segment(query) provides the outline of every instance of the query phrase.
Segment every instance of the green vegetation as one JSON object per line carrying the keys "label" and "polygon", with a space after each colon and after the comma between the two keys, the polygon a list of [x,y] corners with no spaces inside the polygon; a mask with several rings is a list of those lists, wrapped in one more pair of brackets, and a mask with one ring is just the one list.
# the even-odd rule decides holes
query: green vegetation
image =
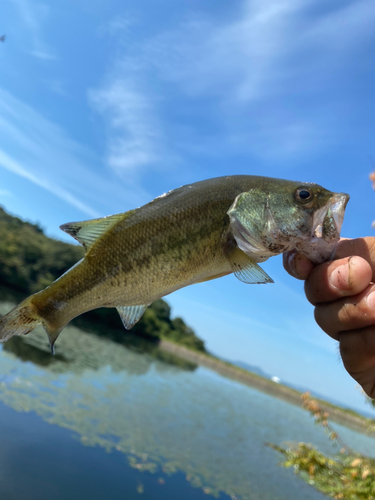
{"label": "green vegetation", "polygon": [[[66,243],[47,237],[39,226],[26,222],[8,214],[0,206],[0,285],[10,288],[26,295],[37,292],[49,285],[83,257],[84,251],[82,247]],[[131,332],[138,335],[158,339],[167,339],[181,344],[198,351],[205,351],[204,342],[195,335],[192,329],[187,326],[181,318],[170,319],[170,306],[164,301],[160,299],[153,303],[146,311],[142,318],[133,328]],[[120,343],[124,330],[116,310],[103,308],[86,314],[74,320],[75,324],[103,335],[108,335]]]}
{"label": "green vegetation", "polygon": [[[335,457],[327,457],[310,444],[302,443],[296,443],[286,448],[268,443],[268,445],[284,455],[285,459],[282,463],[283,467],[294,468],[296,474],[318,490],[330,497],[339,500],[366,500],[375,498],[375,459],[355,452],[346,445],[332,428],[328,419],[329,413],[322,409],[317,400],[311,398],[309,393],[304,393],[302,397],[304,406],[314,418],[316,423],[322,426],[328,434],[328,438],[336,443],[339,451]],[[368,432],[374,432],[374,421]]]}
{"label": "green vegetation", "polygon": [[83,257],[83,248],[74,245],[70,245],[47,237],[39,226],[25,222],[8,214],[0,207],[0,283],[4,285],[26,293],[34,293],[49,285],[65,271]]}

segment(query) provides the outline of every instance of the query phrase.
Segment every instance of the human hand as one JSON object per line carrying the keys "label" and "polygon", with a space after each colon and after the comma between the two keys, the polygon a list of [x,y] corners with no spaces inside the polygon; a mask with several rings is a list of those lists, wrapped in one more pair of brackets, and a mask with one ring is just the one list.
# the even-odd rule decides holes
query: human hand
{"label": "human hand", "polygon": [[375,283],[375,237],[357,239],[340,241],[336,253],[336,260],[315,266],[304,256],[295,252],[288,252],[284,254],[284,268],[295,278],[305,280],[305,291],[307,299],[315,306],[315,319],[318,324],[326,333],[339,342],[341,356],[345,367],[349,374],[360,384],[367,395],[375,399]]}

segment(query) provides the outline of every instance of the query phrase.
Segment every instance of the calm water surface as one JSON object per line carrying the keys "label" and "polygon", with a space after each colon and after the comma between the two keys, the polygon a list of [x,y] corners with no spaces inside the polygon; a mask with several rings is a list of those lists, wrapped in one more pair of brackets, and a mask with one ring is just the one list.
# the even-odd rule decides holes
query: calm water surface
{"label": "calm water surface", "polygon": [[[293,441],[311,442],[327,453],[337,452],[319,427],[314,426],[308,414],[299,408],[220,376],[209,370],[188,365],[180,367],[158,359],[156,348],[145,351],[139,346],[124,346],[68,326],[59,339],[55,358],[49,354],[44,332],[38,331],[23,339],[16,338],[4,345],[0,353],[0,499],[5,500],[57,500],[192,499],[214,498],[240,500],[324,499],[322,495],[296,477],[293,472],[277,466],[281,456],[263,444],[268,441],[278,444]],[[343,438],[358,450],[374,455],[375,440],[336,425]],[[3,302],[0,307],[2,314],[11,307]]]}

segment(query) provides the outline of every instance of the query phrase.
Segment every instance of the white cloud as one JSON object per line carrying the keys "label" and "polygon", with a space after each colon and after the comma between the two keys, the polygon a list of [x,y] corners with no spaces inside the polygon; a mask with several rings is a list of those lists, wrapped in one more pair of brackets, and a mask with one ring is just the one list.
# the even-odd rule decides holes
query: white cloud
{"label": "white cloud", "polygon": [[[119,183],[117,178],[103,168],[98,158],[89,150],[76,143],[57,125],[44,117],[32,108],[0,88],[0,134],[2,139],[0,153],[0,166],[20,176],[52,193],[90,217],[104,215],[129,209],[149,199],[149,195],[143,191],[141,187],[130,180],[125,183]],[[99,206],[103,212],[98,213]]]}
{"label": "white cloud", "polygon": [[235,21],[219,23],[203,18],[196,18],[191,22],[187,22],[176,30],[164,33],[149,42],[146,47],[147,58],[162,72],[165,77],[177,82],[182,86],[185,92],[191,95],[214,95],[231,103],[235,100],[240,102],[257,99],[268,93],[268,81],[271,75],[273,81],[277,72],[275,66],[288,49],[289,30],[297,9],[296,2],[267,0],[260,2],[245,2]]}
{"label": "white cloud", "polygon": [[148,166],[158,161],[159,157],[157,143],[161,142],[160,129],[154,117],[154,110],[149,98],[138,89],[132,82],[117,78],[107,86],[99,90],[90,90],[89,95],[90,102],[99,112],[103,114],[108,124],[109,133],[108,156],[108,165],[118,174],[126,173],[144,166]]}
{"label": "white cloud", "polygon": [[[273,161],[297,159],[336,143],[347,118],[334,93],[326,90],[339,86],[351,64],[356,65],[356,52],[375,37],[373,27],[375,13],[372,0],[363,0],[327,10],[326,4],[299,0],[247,0],[230,20],[194,14],[174,29],[127,46],[115,62],[108,86],[102,90],[107,118],[112,124],[109,158],[112,166],[142,166],[159,161],[160,152],[184,156],[175,149],[184,144],[184,149],[213,155],[234,149]],[[181,128],[181,136],[168,141],[162,133],[153,135],[153,130],[161,130],[155,115],[162,115],[172,98],[190,100],[195,113],[194,118],[198,120],[200,102],[206,113],[219,129],[215,137],[205,135],[200,128],[195,132],[191,127]],[[128,88],[121,88],[120,82],[135,82],[156,81],[160,93],[143,88],[141,93],[134,83]],[[123,28],[129,35],[129,23],[117,22],[117,34]],[[161,103],[157,109],[150,105],[150,96]],[[174,96],[162,93],[169,85],[173,86]],[[114,124],[121,114],[125,117],[121,125]],[[134,102],[129,107],[129,95]],[[134,133],[133,123],[138,129]],[[322,8],[318,14],[316,7]]]}
{"label": "white cloud", "polygon": [[[328,13],[314,16],[310,11],[315,4],[312,0],[248,0],[243,3],[236,20],[221,23],[203,18],[197,18],[180,26],[175,30],[163,33],[147,43],[145,49],[148,63],[156,66],[165,77],[177,82],[190,94],[219,95],[223,100],[241,106],[244,102],[292,92],[296,86],[295,77],[304,77],[307,64],[313,66],[308,70],[312,75],[321,61],[325,64],[328,56],[336,69],[337,55],[344,54],[346,64],[351,53],[375,37],[374,29],[375,11],[372,0],[357,1]],[[325,79],[327,73],[316,75],[316,80]],[[341,52],[344,47],[350,49],[350,54]]]}
{"label": "white cloud", "polygon": [[0,148],[0,167],[4,168],[13,173],[18,175],[47,190],[84,213],[90,216],[94,217],[98,216],[97,212],[90,207],[62,188],[57,184],[37,175],[35,175],[27,169],[27,165],[23,166],[14,160],[3,151]]}

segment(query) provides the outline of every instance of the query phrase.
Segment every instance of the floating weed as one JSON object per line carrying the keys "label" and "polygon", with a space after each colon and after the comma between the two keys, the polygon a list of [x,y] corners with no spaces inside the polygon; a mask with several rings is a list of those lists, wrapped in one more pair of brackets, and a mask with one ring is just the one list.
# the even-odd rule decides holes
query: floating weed
{"label": "floating weed", "polygon": [[288,468],[293,468],[295,473],[318,490],[336,500],[368,500],[375,497],[375,459],[356,453],[349,448],[332,428],[328,420],[329,414],[321,408],[318,402],[312,398],[309,393],[302,394],[303,405],[315,419],[315,423],[322,426],[330,439],[336,442],[340,447],[339,453],[334,457],[328,457],[309,444],[301,443],[290,445],[286,448],[268,443],[267,445],[284,455],[284,460],[281,465]]}

